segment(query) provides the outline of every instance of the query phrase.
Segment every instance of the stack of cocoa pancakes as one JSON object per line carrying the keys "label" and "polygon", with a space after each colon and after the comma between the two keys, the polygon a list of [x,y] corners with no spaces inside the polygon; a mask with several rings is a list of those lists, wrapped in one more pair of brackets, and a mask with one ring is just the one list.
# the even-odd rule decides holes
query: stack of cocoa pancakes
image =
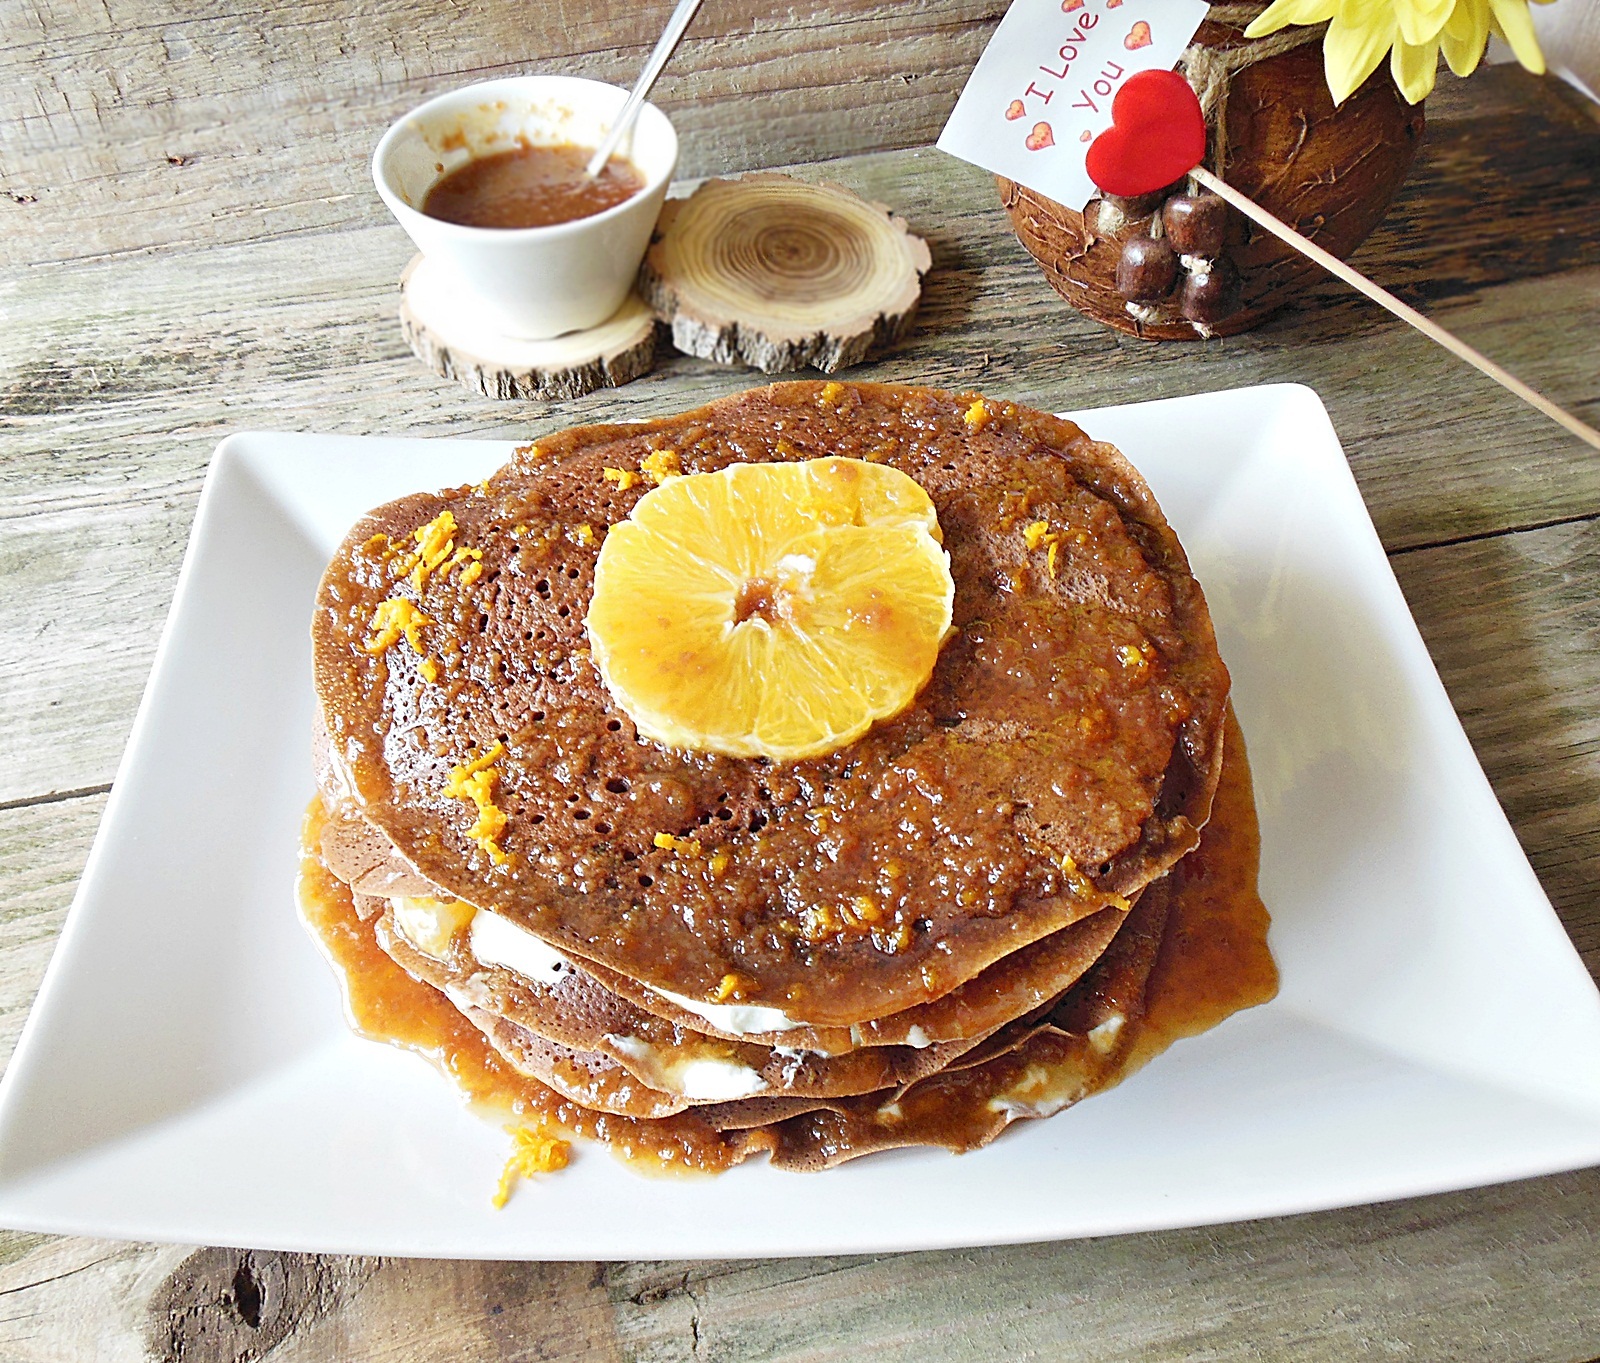
{"label": "stack of cocoa pancakes", "polygon": [[[353,528],[325,573],[313,623],[320,797],[307,824],[304,912],[344,976],[362,1030],[430,1052],[479,1098],[494,1088],[524,1115],[601,1138],[636,1157],[717,1169],[764,1150],[776,1166],[813,1170],[889,1146],[981,1146],[1017,1119],[1048,1116],[1110,1083],[1169,1042],[1273,994],[1249,778],[1205,599],[1151,492],[1127,460],[1071,423],[1006,403],[912,387],[786,382],[648,423],[580,428],[538,440],[482,484],[411,496],[377,509]],[[821,492],[764,503],[762,466],[802,463]],[[920,535],[917,573],[948,573],[946,591],[916,596],[894,553]],[[854,576],[827,573],[848,540]]]}

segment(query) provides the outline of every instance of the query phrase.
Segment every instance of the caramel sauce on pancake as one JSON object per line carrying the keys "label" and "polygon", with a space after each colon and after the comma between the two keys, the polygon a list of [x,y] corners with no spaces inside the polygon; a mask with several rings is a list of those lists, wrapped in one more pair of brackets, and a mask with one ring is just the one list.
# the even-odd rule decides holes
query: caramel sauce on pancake
{"label": "caramel sauce on pancake", "polygon": [[1126,1066],[1130,1072],[1179,1040],[1209,1030],[1234,1012],[1270,1001],[1278,991],[1278,973],[1267,942],[1270,917],[1257,889],[1260,854],[1260,832],[1243,735],[1230,707],[1226,732],[1223,774],[1200,846],[1174,869],[1168,920],[1148,986],[1141,1029]]}
{"label": "caramel sauce on pancake", "polygon": [[[761,1128],[717,1131],[713,1112],[639,1120],[588,1110],[514,1070],[442,993],[410,976],[376,944],[376,916],[362,920],[349,888],[326,869],[319,852],[326,815],[320,798],[309,809],[303,831],[300,898],[304,918],[343,980],[348,1013],[360,1034],[420,1052],[448,1074],[476,1106],[517,1119],[546,1121],[604,1144],[642,1168],[717,1173],[766,1148],[785,1167],[816,1168],[874,1149],[925,1143],[963,1151],[984,1144],[1017,1117],[1045,1116],[1117,1083],[1178,1040],[1208,1030],[1236,1011],[1266,1002],[1277,993],[1277,972],[1267,945],[1268,915],[1257,890],[1260,837],[1243,735],[1229,710],[1221,782],[1199,847],[1149,889],[1099,964],[1042,1019],[1025,1019],[942,1072],[903,1090],[834,1102]],[[1104,1044],[1105,1021],[1123,1019]]]}
{"label": "caramel sauce on pancake", "polygon": [[[1134,894],[1193,847],[1211,806],[1227,682],[1201,592],[1149,489],[1118,452],[1048,414],[921,388],[788,382],[641,425],[578,428],[538,440],[482,485],[392,502],[355,527],[324,577],[314,623],[316,683],[331,748],[368,821],[442,892],[503,915],[557,948],[656,989],[707,1000],[732,976],[731,1002],[777,1008],[796,1022],[846,1028],[936,1000],[1013,953]],[[923,486],[937,509],[955,586],[954,635],[914,704],[839,751],[788,765],[668,749],[641,739],[594,669],[583,625],[601,542],[649,488],[644,470],[665,451],[688,473],[713,472],[732,463],[839,455],[892,464]],[[478,554],[470,564],[407,574],[418,539],[448,511],[454,552]],[[450,794],[454,775],[493,772],[492,811]],[[374,645],[385,606],[417,624],[414,644]],[[872,923],[836,922],[838,905],[871,901]]]}

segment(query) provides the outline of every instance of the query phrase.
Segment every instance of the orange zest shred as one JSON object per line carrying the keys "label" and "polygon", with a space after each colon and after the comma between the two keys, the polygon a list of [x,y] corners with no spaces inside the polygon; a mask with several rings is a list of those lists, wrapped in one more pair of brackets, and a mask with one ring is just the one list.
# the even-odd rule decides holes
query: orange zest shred
{"label": "orange zest shred", "polygon": [[567,531],[567,538],[581,547],[592,547],[597,540],[592,526],[587,523],[578,523],[569,527]]}
{"label": "orange zest shred", "polygon": [[683,472],[678,453],[670,449],[653,449],[640,464],[640,470],[644,477],[654,486],[658,486],[669,478],[681,476]]}
{"label": "orange zest shred", "polygon": [[1028,551],[1035,551],[1042,546],[1047,550],[1046,564],[1050,576],[1053,580],[1058,575],[1058,557],[1061,544],[1070,539],[1079,544],[1086,542],[1087,536],[1081,531],[1051,530],[1046,520],[1036,520],[1023,527],[1023,538]]}
{"label": "orange zest shred", "polygon": [[642,474],[629,470],[606,467],[602,471],[603,480],[616,483],[620,491],[627,491],[638,485],[644,480]]}
{"label": "orange zest shred", "polygon": [[842,910],[847,921],[853,920],[862,923],[875,923],[881,920],[882,914],[876,903],[870,896],[858,895]]}
{"label": "orange zest shred", "polygon": [[858,895],[839,905],[822,904],[807,908],[801,913],[800,936],[813,945],[832,939],[869,936],[874,946],[887,954],[894,954],[909,947],[911,943],[910,925],[897,921],[886,921],[885,911],[870,895]]}
{"label": "orange zest shred", "polygon": [[725,872],[732,861],[732,855],[725,849],[719,849],[710,857],[709,868],[711,875],[715,878],[720,878]]}
{"label": "orange zest shred", "polygon": [[845,392],[844,386],[840,383],[835,381],[825,383],[819,395],[819,401],[825,405],[836,405]]}
{"label": "orange zest shred", "polygon": [[963,419],[966,425],[974,432],[979,432],[987,428],[993,422],[993,415],[983,398],[979,397],[963,412]]}
{"label": "orange zest shred", "polygon": [[736,973],[730,972],[722,977],[716,990],[712,996],[712,1002],[722,1003],[737,993],[744,982],[741,976]]}
{"label": "orange zest shred", "polygon": [[443,566],[443,571],[447,572],[453,568],[460,568],[460,580],[463,585],[471,585],[482,572],[483,550],[463,546],[457,550]]}
{"label": "orange zest shred", "polygon": [[504,864],[509,858],[499,841],[508,821],[506,814],[494,803],[494,792],[499,776],[493,765],[505,752],[504,744],[496,742],[490,749],[471,763],[459,765],[452,770],[443,790],[445,797],[469,801],[477,811],[477,820],[465,835],[488,854],[496,865]]}
{"label": "orange zest shred", "polygon": [[1061,870],[1073,897],[1081,899],[1095,899],[1107,906],[1126,912],[1130,906],[1129,901],[1121,895],[1101,889],[1079,868],[1071,854],[1064,854],[1061,861]]}
{"label": "orange zest shred", "polygon": [[497,1210],[505,1206],[518,1179],[531,1179],[539,1175],[557,1172],[569,1164],[571,1142],[555,1135],[543,1125],[506,1127],[512,1138],[512,1146],[491,1203]]}
{"label": "orange zest shred", "polygon": [[419,610],[414,602],[407,598],[397,597],[382,601],[376,609],[370,627],[372,632],[362,646],[371,655],[382,655],[403,636],[418,656],[425,656],[426,650],[420,639],[420,628],[434,622]]}
{"label": "orange zest shred", "polygon": [[678,837],[666,832],[657,832],[653,838],[653,844],[657,849],[668,850],[692,858],[700,856],[702,848],[698,838],[688,838]]}
{"label": "orange zest shred", "polygon": [[445,564],[455,549],[454,535],[458,526],[450,510],[446,510],[414,531],[412,537],[418,545],[414,564],[408,576],[412,586],[419,592],[423,589],[429,576]]}

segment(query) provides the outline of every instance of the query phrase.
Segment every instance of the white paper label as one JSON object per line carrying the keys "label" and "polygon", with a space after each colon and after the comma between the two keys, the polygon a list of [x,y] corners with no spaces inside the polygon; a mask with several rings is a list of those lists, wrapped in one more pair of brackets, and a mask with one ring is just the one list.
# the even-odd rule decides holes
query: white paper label
{"label": "white paper label", "polygon": [[1126,79],[1137,71],[1173,68],[1209,10],[1206,0],[1014,0],[975,67],[937,143],[940,149],[1013,180],[1064,205],[1081,209],[1097,191],[1084,168],[1089,143],[1111,124],[1111,102]]}

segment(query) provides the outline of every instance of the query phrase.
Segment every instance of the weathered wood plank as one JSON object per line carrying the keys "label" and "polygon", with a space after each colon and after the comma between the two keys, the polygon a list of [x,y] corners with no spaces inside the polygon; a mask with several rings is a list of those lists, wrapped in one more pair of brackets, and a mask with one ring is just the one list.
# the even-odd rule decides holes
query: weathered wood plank
{"label": "weathered wood plank", "polygon": [[1342,1360],[1382,1356],[1424,1360],[1573,1360],[1600,1350],[1600,1284],[1595,1267],[1600,1245],[1600,1172],[1588,1171],[1543,1181],[1276,1221],[1090,1241],[873,1258],[710,1264],[618,1264],[610,1274],[622,1339],[634,1363],[665,1363],[691,1356],[755,1363],[844,1363],[869,1357],[891,1363],[973,1363],[977,1360]]}
{"label": "weathered wood plank", "polygon": [[279,1363],[451,1363],[461,1360],[548,1359],[574,1363],[623,1363],[600,1266],[581,1263],[527,1264],[362,1259],[204,1248],[181,1261],[153,1292],[144,1314],[144,1333],[152,1363],[227,1363],[268,1354]]}
{"label": "weathered wood plank", "polygon": [[0,883],[6,890],[0,901],[0,1068],[9,1060],[25,1018],[42,979],[105,804],[103,794],[0,811]]}
{"label": "weathered wood plank", "polygon": [[[469,81],[542,70],[630,84],[670,10],[667,0],[513,7],[464,5],[448,0],[317,3],[271,0],[249,15],[167,0],[76,5],[39,0],[0,12],[0,136],[9,150],[0,181],[0,264],[75,259],[126,251],[229,242],[374,223],[384,215],[367,179],[367,159],[384,126],[423,99]],[[932,140],[1005,5],[994,0],[941,0],[913,7],[884,0],[827,0],[817,5],[777,8],[747,2],[706,7],[654,95],[679,127],[685,175],[811,160]]]}
{"label": "weathered wood plank", "polygon": [[1465,82],[1447,78],[1427,105],[1429,130],[1400,197],[1379,231],[1360,252],[1356,262],[1390,288],[1400,292],[1426,311],[1433,301],[1487,284],[1600,264],[1600,225],[1592,211],[1600,185],[1600,110],[1557,81],[1542,81],[1515,67],[1487,68]]}
{"label": "weathered wood plank", "polygon": [[[383,126],[419,100],[461,81],[535,70],[562,70],[627,84],[659,26],[666,5],[550,6],[525,13],[432,0],[418,6],[274,0],[247,26],[231,13],[201,13],[168,0],[154,8],[109,2],[101,6],[13,6],[0,16],[0,124],[10,155],[0,174],[0,265],[208,245],[375,224],[384,216],[367,178],[367,158]],[[803,11],[726,5],[703,13],[656,93],[680,127],[686,176],[813,161],[932,141],[1003,7],[994,0],[941,0],[909,9],[883,0],[831,0]],[[1383,264],[1386,281],[1429,295],[1596,262],[1596,137],[1581,103],[1556,82],[1536,82],[1517,68],[1499,68],[1464,84],[1446,77],[1429,105],[1433,132],[1392,221],[1394,238],[1363,258]]]}
{"label": "weathered wood plank", "polygon": [[1395,569],[1468,735],[1545,887],[1592,973],[1600,977],[1600,613],[1600,522],[1591,521],[1403,554],[1394,558]]}
{"label": "weathered wood plank", "polygon": [[70,1358],[215,1363],[266,1354],[285,1360],[548,1359],[568,1363],[673,1363],[691,1357],[747,1363],[829,1363],[875,1356],[891,1363],[984,1363],[995,1358],[1085,1360],[1287,1359],[1300,1363],[1396,1356],[1420,1360],[1572,1360],[1600,1350],[1600,1170],[1542,1180],[1290,1219],[1097,1240],[908,1255],[727,1263],[517,1264],[392,1261],[25,1239],[0,1270],[0,1340],[17,1363]]}
{"label": "weathered wood plank", "polygon": [[0,1355],[9,1363],[240,1363],[269,1356],[277,1363],[484,1363],[490,1360],[549,1360],[553,1363],[623,1363],[603,1266],[585,1263],[492,1263],[378,1259],[142,1245],[0,1233]]}
{"label": "weathered wood plank", "polygon": [[186,1252],[173,1248],[104,1241],[0,1234],[0,1346],[7,1363],[89,1363],[146,1363],[144,1319],[147,1302]]}

